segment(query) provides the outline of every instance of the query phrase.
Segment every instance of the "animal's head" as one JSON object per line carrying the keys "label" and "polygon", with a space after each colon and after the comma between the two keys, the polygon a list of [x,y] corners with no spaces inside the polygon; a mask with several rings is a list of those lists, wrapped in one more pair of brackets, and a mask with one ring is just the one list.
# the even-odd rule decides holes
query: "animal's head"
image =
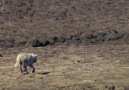
{"label": "animal's head", "polygon": [[37,54],[31,54],[34,59],[33,59],[36,64],[37,61]]}

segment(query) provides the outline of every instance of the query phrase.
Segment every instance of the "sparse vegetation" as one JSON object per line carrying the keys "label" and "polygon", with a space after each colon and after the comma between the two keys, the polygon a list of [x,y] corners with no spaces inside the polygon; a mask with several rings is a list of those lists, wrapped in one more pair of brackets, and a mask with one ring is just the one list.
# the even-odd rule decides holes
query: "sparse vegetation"
{"label": "sparse vegetation", "polygon": [[[70,44],[76,43],[74,44],[78,45],[81,43],[85,44],[85,45],[90,43],[92,44],[96,44],[100,43],[102,44],[106,42],[109,44],[113,42],[117,43],[128,44],[129,39],[128,38],[128,6],[128,1],[122,0],[118,0],[117,3],[113,0],[114,1],[108,1],[104,0],[98,1],[94,0],[88,1],[89,0],[79,1],[78,0],[72,1],[67,1],[69,0],[64,1],[56,0],[58,1],[44,0],[46,1],[36,0],[38,1],[30,0],[19,1],[17,0],[3,0],[5,1],[1,2],[0,9],[0,20],[4,22],[0,24],[0,32],[1,30],[0,37],[0,47],[6,46],[7,47],[11,47],[18,46],[22,47],[28,45],[33,46],[34,43],[30,44],[26,44],[32,41],[32,37],[35,40],[39,40],[41,44],[37,46],[45,46],[49,45],[49,43],[52,45],[57,43],[57,42],[61,43],[61,44],[65,42],[69,44],[72,43]],[[13,39],[10,41],[6,40],[11,38]],[[13,42],[11,41],[14,40]],[[7,44],[5,45],[2,44]]]}
{"label": "sparse vegetation", "polygon": [[[41,90],[41,88],[45,90],[109,90],[129,90],[129,82],[128,78],[129,74],[129,59],[129,32],[128,28],[129,20],[129,0],[1,0],[0,3],[0,56],[1,60],[0,67],[0,89],[13,90],[28,90],[32,89],[37,90]],[[36,74],[23,75],[19,75],[19,70],[13,68],[13,67],[17,54],[22,52],[27,52],[31,53],[33,52],[37,53],[40,57],[38,57],[39,60],[36,66]]]}

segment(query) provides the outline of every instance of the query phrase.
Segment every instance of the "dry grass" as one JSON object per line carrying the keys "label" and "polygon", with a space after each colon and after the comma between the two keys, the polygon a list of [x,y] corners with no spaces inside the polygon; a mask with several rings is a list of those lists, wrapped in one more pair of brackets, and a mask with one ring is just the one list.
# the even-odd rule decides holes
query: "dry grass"
{"label": "dry grass", "polygon": [[[2,0],[0,3],[0,53],[4,57],[0,57],[1,61],[0,66],[0,90],[7,90],[39,90],[43,89],[44,90],[129,90],[129,82],[128,78],[129,74],[128,70],[129,60],[129,44],[129,34],[128,30],[129,26],[129,12],[129,1],[127,0],[19,0]],[[34,65],[36,65],[36,74],[22,75],[21,76],[19,68],[13,68],[17,54],[22,52],[33,52],[38,54],[38,62]],[[45,40],[51,41],[53,37],[58,38],[63,37],[66,41],[62,43],[57,43],[53,45],[49,45],[45,47],[40,47],[34,48],[32,47],[28,47],[30,42],[34,40],[38,40],[42,42]],[[11,47],[13,48],[6,48]]]}
{"label": "dry grass", "polygon": [[[128,11],[129,7],[128,4],[129,2],[126,0],[111,0],[113,1],[107,0],[89,0],[71,0],[73,1],[66,0],[60,1],[62,0],[43,0],[45,1],[39,0],[35,0],[37,1],[31,0],[26,0],[22,1],[16,0],[2,0],[0,7],[0,20],[4,23],[0,23],[0,47],[8,45],[7,46],[7,47],[20,46],[19,44],[31,41],[34,39],[38,39],[42,41],[45,40],[43,39],[48,40],[53,37],[70,37],[70,35],[74,35],[81,32],[84,34],[82,39],[83,39],[86,44],[88,42],[84,39],[86,38],[88,33],[99,32],[103,31],[102,32],[106,33],[111,30],[115,30],[119,32],[117,36],[117,38],[121,38],[119,34],[123,33],[124,32],[128,32],[129,25],[128,20],[129,22]],[[126,37],[122,38],[122,40],[116,42],[129,43],[129,38],[127,33]],[[109,33],[106,38],[112,38],[116,37],[116,35]],[[97,36],[98,41],[101,40],[105,39],[105,37],[103,38]]]}
{"label": "dry grass", "polygon": [[[33,89],[40,90],[41,88],[45,90],[97,90],[113,90],[115,89],[110,89],[114,87],[116,88],[115,90],[127,90],[129,81],[128,78],[129,74],[128,70],[129,70],[128,64],[129,64],[128,60],[129,46],[127,45],[119,45],[115,46],[111,45],[94,45],[92,46],[68,46],[70,47],[62,46],[55,47],[35,48],[14,48],[6,50],[2,50],[2,55],[3,53],[4,57],[1,57],[0,78],[1,79],[0,83],[1,89],[6,89],[21,90],[26,89],[28,90]],[[13,65],[14,65],[16,56],[19,52],[33,52],[38,54],[38,62],[35,64],[36,68],[36,73],[34,74],[22,75],[21,76],[19,68],[14,68]]]}

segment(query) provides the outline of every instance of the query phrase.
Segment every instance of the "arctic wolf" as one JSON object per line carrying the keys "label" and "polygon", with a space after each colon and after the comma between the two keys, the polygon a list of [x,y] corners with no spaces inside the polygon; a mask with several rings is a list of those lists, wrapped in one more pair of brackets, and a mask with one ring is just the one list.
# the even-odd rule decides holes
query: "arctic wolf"
{"label": "arctic wolf", "polygon": [[36,72],[35,71],[35,67],[34,69],[33,63],[36,63],[37,61],[37,54],[25,53],[21,53],[17,56],[16,61],[16,62],[14,66],[15,67],[21,66],[20,67],[20,68],[21,73],[25,74],[24,73],[28,74],[27,69],[28,66],[32,68],[33,68],[32,73]]}

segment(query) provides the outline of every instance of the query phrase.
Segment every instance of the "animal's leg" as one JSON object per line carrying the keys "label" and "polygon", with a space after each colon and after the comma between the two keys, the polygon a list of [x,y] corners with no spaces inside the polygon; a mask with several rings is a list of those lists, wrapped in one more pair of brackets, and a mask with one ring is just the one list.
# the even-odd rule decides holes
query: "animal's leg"
{"label": "animal's leg", "polygon": [[21,73],[25,72],[23,70],[23,65],[21,61],[20,62],[20,69]]}
{"label": "animal's leg", "polygon": [[24,64],[22,65],[20,65],[20,70],[23,75],[26,74],[27,74],[26,71]]}
{"label": "animal's leg", "polygon": [[36,72],[35,71],[35,69],[33,65],[30,65],[31,68],[33,68],[32,73]]}
{"label": "animal's leg", "polygon": [[23,65],[20,65],[20,69],[21,73],[23,73],[22,66]]}
{"label": "animal's leg", "polygon": [[26,74],[29,74],[27,70],[27,65],[24,64],[24,72],[26,72]]}

